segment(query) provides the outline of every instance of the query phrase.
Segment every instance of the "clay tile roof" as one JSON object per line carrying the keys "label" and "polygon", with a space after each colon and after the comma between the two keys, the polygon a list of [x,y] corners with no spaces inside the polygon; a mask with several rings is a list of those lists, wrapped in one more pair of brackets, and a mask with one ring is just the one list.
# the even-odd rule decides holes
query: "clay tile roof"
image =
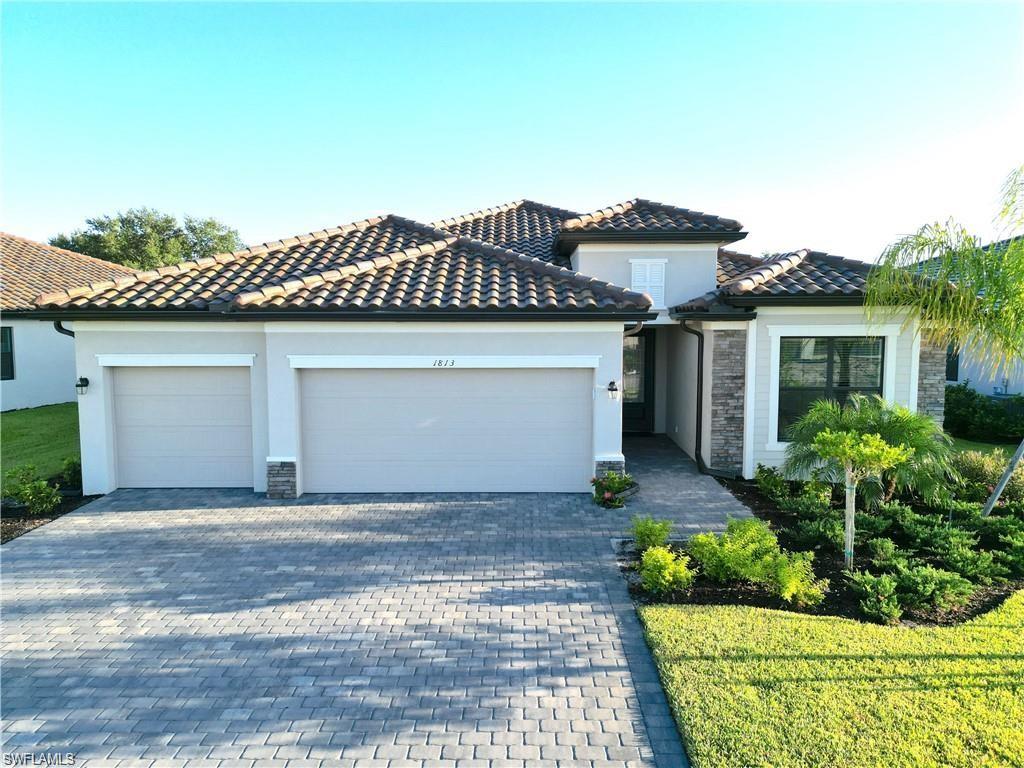
{"label": "clay tile roof", "polygon": [[565,232],[620,233],[738,233],[743,228],[738,221],[700,212],[638,198],[567,220],[562,227]]}
{"label": "clay tile roof", "polygon": [[396,216],[375,218],[241,250],[136,274],[132,277],[39,296],[39,307],[72,309],[191,310],[203,310],[232,303],[238,295],[358,264],[369,263],[376,257],[418,245],[423,246],[452,236],[448,233]]}
{"label": "clay tile roof", "polygon": [[10,234],[0,232],[0,309],[7,311],[36,310],[35,299],[41,294],[59,289],[66,289],[92,282],[104,281],[134,274],[130,268],[104,261],[82,254],[33,241]]}
{"label": "clay tile roof", "polygon": [[717,258],[717,283],[720,285],[744,273],[760,263],[761,259],[750,255],[738,253],[720,247]]}
{"label": "clay tile roof", "polygon": [[367,312],[494,311],[596,312],[647,313],[650,298],[579,274],[546,261],[396,216],[386,216],[225,254],[134,275],[128,278],[50,293],[37,300],[40,307],[84,311],[132,310],[245,312],[262,310]]}
{"label": "clay tile roof", "polygon": [[582,311],[592,312],[647,311],[651,304],[649,297],[562,268],[548,262],[465,237],[452,238],[423,249],[413,249],[393,255],[389,264],[322,275],[323,279],[308,283],[294,283],[281,290],[262,291],[240,296],[237,302],[240,309],[331,310],[339,311],[438,312],[467,311],[479,312]]}
{"label": "clay tile roof", "polygon": [[521,200],[467,214],[434,222],[433,225],[459,235],[515,251],[531,257],[553,262],[562,266],[568,266],[568,261],[556,251],[557,238],[564,222],[580,214],[528,200]]}
{"label": "clay tile roof", "polygon": [[719,256],[719,284],[718,289],[673,308],[674,313],[707,311],[715,305],[728,305],[736,298],[768,300],[775,298],[787,298],[798,297],[806,299],[843,297],[853,299],[863,299],[868,274],[873,265],[867,263],[806,249],[794,252],[779,254],[761,259],[747,258],[753,262],[750,268],[722,281],[723,274],[734,270],[738,266],[731,253],[727,256],[728,264],[723,264],[722,252]]}

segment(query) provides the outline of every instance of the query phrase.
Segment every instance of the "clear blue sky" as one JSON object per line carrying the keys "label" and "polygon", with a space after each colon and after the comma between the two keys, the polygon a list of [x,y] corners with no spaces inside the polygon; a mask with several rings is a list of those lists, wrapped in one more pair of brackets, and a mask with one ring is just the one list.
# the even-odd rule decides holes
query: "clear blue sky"
{"label": "clear blue sky", "polygon": [[809,246],[871,259],[888,240],[929,220],[954,214],[985,231],[1004,175],[1024,158],[1024,13],[1020,4],[935,4],[421,5],[5,4],[2,13],[3,101],[2,229],[38,239],[81,226],[86,217],[144,204],[178,214],[212,215],[237,228],[250,244],[392,211],[425,221],[527,196],[582,211],[639,195],[741,219],[751,234],[743,246],[754,253]]}

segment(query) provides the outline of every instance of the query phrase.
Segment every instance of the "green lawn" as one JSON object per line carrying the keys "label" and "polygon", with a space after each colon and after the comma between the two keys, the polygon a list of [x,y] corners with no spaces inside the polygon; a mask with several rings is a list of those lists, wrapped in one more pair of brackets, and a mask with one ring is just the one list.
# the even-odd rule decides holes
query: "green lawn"
{"label": "green lawn", "polygon": [[1024,590],[996,610],[960,627],[913,629],[866,624],[832,617],[816,617],[757,608],[724,606],[648,606],[639,609],[669,698],[695,768],[831,766],[1024,766]]}
{"label": "green lawn", "polygon": [[80,453],[77,403],[68,403],[7,412],[0,415],[0,460],[4,473],[18,466],[29,464],[35,465],[42,477],[47,478],[59,472],[65,459],[69,457],[78,457]]}
{"label": "green lawn", "polygon": [[990,453],[996,449],[1001,448],[1006,452],[1008,456],[1012,456],[1018,445],[1017,443],[994,443],[980,442],[961,438],[953,437],[953,448],[958,451],[980,451],[984,453]]}

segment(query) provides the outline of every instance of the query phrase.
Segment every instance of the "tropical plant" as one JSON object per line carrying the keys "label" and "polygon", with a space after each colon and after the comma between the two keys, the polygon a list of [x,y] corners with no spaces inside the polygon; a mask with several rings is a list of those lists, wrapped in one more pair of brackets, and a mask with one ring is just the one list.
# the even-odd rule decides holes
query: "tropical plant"
{"label": "tropical plant", "polygon": [[825,430],[879,435],[882,440],[891,445],[903,445],[912,451],[906,460],[869,478],[860,487],[861,496],[871,508],[880,501],[889,501],[897,492],[912,491],[929,501],[935,501],[944,495],[948,476],[952,475],[954,452],[951,440],[933,419],[902,406],[890,404],[880,397],[852,394],[844,406],[833,400],[821,400],[814,402],[808,412],[791,427],[784,471],[789,476],[807,476],[816,471],[820,478],[835,484],[844,482],[843,468],[836,462],[823,464],[814,444],[818,434]]}
{"label": "tropical plant", "polygon": [[593,496],[594,502],[606,508],[622,508],[626,502],[618,494],[632,487],[635,483],[631,475],[627,473],[619,473],[610,471],[601,476],[592,478],[591,483],[594,488]]}
{"label": "tropical plant", "polygon": [[843,468],[846,496],[844,528],[844,559],[846,570],[852,570],[855,531],[856,493],[858,483],[870,477],[876,477],[906,461],[914,452],[903,445],[890,445],[877,434],[862,434],[855,431],[834,431],[826,429],[816,435],[813,444],[814,449],[823,461],[836,463]]}
{"label": "tropical plant", "polygon": [[[1024,165],[1011,172],[1004,186],[1002,206],[995,220],[1005,240],[986,246],[954,220],[928,225],[888,246],[868,278],[865,302],[869,316],[888,316],[901,312],[905,323],[919,322],[919,332],[930,344],[970,349],[988,373],[997,375],[1006,361],[1024,360],[1024,235]],[[1024,453],[1024,439],[993,489],[983,513],[987,517]]]}

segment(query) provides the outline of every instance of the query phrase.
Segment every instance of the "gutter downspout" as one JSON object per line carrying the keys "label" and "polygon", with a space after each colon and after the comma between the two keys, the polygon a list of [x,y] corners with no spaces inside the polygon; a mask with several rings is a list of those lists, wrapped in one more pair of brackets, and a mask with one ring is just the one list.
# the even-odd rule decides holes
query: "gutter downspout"
{"label": "gutter downspout", "polygon": [[623,332],[623,339],[638,334],[644,327],[646,321],[637,321],[635,326]]}
{"label": "gutter downspout", "polygon": [[706,465],[702,456],[703,405],[704,345],[705,338],[703,332],[689,326],[686,319],[681,319],[680,324],[684,331],[696,337],[698,346],[697,353],[696,409],[695,418],[696,429],[694,458],[701,473],[726,478],[735,478],[736,474],[714,469]]}
{"label": "gutter downspout", "polygon": [[75,332],[69,329],[63,327],[61,320],[54,320],[53,323],[54,328],[58,333],[74,338],[75,336]]}

